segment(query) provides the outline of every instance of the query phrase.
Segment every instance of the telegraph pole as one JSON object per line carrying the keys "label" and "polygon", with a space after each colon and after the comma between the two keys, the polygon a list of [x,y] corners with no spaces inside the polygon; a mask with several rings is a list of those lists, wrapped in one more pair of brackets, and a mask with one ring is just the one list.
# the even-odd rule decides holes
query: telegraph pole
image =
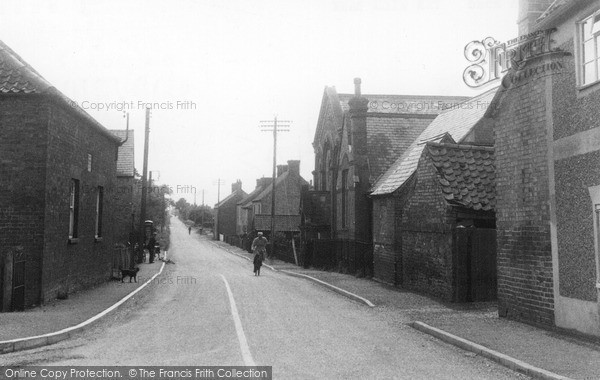
{"label": "telegraph pole", "polygon": [[285,132],[289,131],[291,121],[286,120],[278,122],[276,115],[273,120],[264,121],[260,121],[260,127],[262,131],[273,131],[273,157],[272,178],[271,223],[271,232],[270,236],[271,244],[271,251],[270,258],[274,257],[275,249],[274,241],[275,233],[275,204],[276,166],[277,132]]}
{"label": "telegraph pole", "polygon": [[[148,156],[149,130],[150,108],[146,108],[145,129],[144,152],[143,164],[142,183],[141,205],[139,227],[139,252],[143,252],[143,247],[145,243],[145,226],[144,224],[146,216],[146,202],[147,192]],[[132,265],[133,267],[133,260]]]}

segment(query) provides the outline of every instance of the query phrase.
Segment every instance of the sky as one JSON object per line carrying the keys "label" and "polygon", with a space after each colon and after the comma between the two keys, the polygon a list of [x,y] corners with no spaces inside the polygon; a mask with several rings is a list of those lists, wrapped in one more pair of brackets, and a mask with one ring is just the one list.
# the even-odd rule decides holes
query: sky
{"label": "sky", "polygon": [[172,187],[174,200],[184,197],[191,203],[201,204],[204,190],[204,203],[212,206],[231,192],[231,184],[240,179],[246,193],[254,189],[257,178],[272,176],[273,134],[261,131],[260,122],[273,119],[290,120],[290,131],[278,134],[277,161],[300,160],[301,175],[310,182],[314,165],[313,139],[325,86],[335,86],[338,93],[354,93],[354,77],[362,78],[362,94],[445,95],[475,96],[489,88],[472,89],[463,82],[462,73],[469,63],[464,56],[464,48],[469,42],[491,37],[503,42],[516,37],[518,0],[401,0],[362,1],[358,0],[261,1],[121,0],[86,1],[78,0],[1,0],[0,5],[0,38],[51,83],[109,129],[125,129],[124,109],[130,113],[130,128],[135,131],[136,169],[142,172],[145,107],[151,102],[149,150],[149,168],[158,182]]}

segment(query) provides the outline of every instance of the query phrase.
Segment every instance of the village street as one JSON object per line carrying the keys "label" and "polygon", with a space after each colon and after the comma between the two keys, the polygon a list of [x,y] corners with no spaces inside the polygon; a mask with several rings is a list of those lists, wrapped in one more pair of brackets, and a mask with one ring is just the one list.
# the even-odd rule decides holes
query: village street
{"label": "village street", "polygon": [[[372,309],[310,282],[263,268],[260,278],[254,276],[249,262],[227,252],[209,240],[196,234],[188,235],[187,229],[177,218],[172,218],[172,243],[169,255],[175,264],[166,266],[162,276],[133,300],[93,328],[72,339],[44,348],[0,356],[0,364],[13,366],[36,365],[244,365],[251,364],[273,366],[273,377],[279,379],[385,378],[436,379],[512,379],[525,377],[484,359],[467,355],[461,350],[436,340],[407,326],[402,315],[391,316],[389,310]],[[233,296],[237,313],[233,318],[228,288]],[[238,316],[241,323],[239,331],[234,320]]]}

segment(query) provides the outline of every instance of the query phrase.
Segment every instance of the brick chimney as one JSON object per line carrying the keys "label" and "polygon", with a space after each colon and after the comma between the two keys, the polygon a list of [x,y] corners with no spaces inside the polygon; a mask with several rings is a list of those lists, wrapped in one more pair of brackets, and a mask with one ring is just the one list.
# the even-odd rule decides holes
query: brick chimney
{"label": "brick chimney", "polygon": [[272,182],[272,178],[270,177],[264,177],[257,179],[257,187],[264,189],[269,186]]}
{"label": "brick chimney", "polygon": [[355,156],[363,156],[366,160],[367,148],[367,131],[366,118],[368,110],[368,99],[364,98],[361,93],[361,78],[355,78],[354,80],[355,90],[355,96],[349,100],[349,111],[351,127],[352,141],[352,148]]}
{"label": "brick chimney", "polygon": [[353,98],[349,100],[349,110],[350,128],[352,139],[352,149],[354,165],[355,185],[355,197],[354,206],[356,239],[366,241],[372,238],[370,222],[371,218],[370,213],[370,201],[367,197],[367,193],[370,187],[370,173],[368,163],[367,128],[368,99],[362,96],[361,89],[361,78],[354,78],[355,90],[355,94]]}
{"label": "brick chimney", "polygon": [[300,161],[298,160],[289,160],[287,161],[288,165],[288,169],[290,173],[290,175],[299,176],[300,174]]}
{"label": "brick chimney", "polygon": [[232,193],[233,193],[238,190],[242,190],[242,184],[241,180],[238,179],[235,183],[232,183]]}
{"label": "brick chimney", "polygon": [[282,174],[288,170],[288,165],[277,165],[277,177],[278,177]]}
{"label": "brick chimney", "polygon": [[536,29],[535,22],[541,15],[552,3],[555,0],[519,0],[519,12],[517,22],[518,26],[518,30],[519,36],[528,34]]}

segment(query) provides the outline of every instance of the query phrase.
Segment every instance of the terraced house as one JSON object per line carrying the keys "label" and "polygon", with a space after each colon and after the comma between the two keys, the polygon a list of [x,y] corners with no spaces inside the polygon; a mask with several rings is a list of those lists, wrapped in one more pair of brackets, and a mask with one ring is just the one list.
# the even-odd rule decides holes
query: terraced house
{"label": "terraced house", "polygon": [[114,188],[117,168],[117,153],[121,141],[53,86],[4,43],[0,42],[0,179],[0,287],[2,310],[15,310],[42,303],[73,291],[92,286],[110,278],[115,232],[111,222],[117,212],[107,191]]}

